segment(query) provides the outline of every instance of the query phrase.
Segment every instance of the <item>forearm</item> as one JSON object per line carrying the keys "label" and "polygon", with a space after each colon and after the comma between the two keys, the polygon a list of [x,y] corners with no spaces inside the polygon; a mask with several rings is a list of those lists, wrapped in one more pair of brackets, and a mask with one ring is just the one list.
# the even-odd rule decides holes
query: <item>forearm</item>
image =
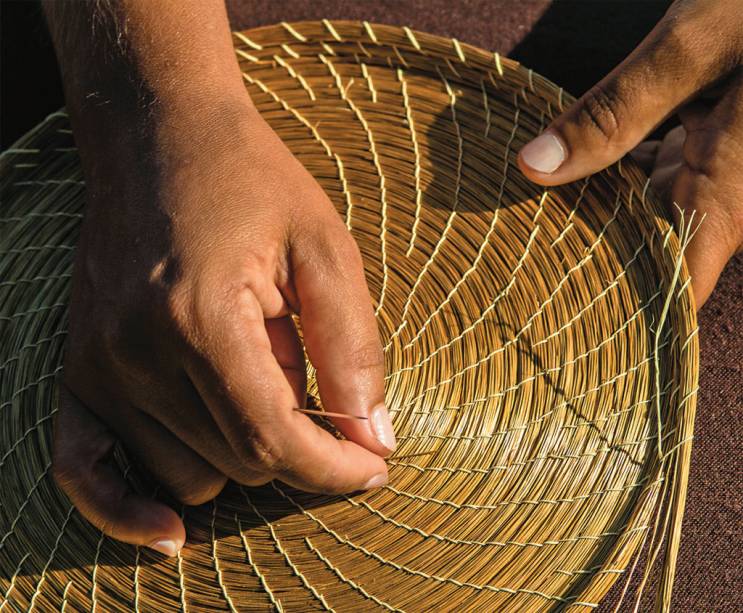
{"label": "forearm", "polygon": [[[192,143],[203,139],[220,124],[223,128],[240,122],[253,108],[243,83],[232,45],[230,29],[222,0],[45,0],[44,6],[63,75],[67,105],[89,188],[114,190],[129,184],[133,172],[141,178],[147,160],[156,165],[177,154],[185,133]],[[89,204],[107,196],[89,191]]]}
{"label": "forearm", "polygon": [[224,97],[245,94],[231,41],[230,29],[222,0],[96,0],[70,1],[46,0],[44,6],[59,58],[69,104],[78,107],[131,104],[150,106],[182,105],[188,99],[191,106],[213,95]]}

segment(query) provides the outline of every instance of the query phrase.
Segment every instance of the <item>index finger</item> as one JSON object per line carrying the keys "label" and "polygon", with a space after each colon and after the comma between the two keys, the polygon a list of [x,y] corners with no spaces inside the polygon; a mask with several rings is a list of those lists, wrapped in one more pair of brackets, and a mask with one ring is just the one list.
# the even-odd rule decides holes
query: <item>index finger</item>
{"label": "index finger", "polygon": [[381,486],[387,482],[387,467],[381,457],[349,441],[340,441],[305,416],[293,410],[298,404],[296,394],[273,352],[260,303],[250,288],[242,288],[225,302],[211,300],[210,305],[219,307],[204,319],[210,327],[208,343],[199,356],[192,356],[187,367],[190,376],[236,454],[250,467],[302,490],[327,493],[347,492]]}

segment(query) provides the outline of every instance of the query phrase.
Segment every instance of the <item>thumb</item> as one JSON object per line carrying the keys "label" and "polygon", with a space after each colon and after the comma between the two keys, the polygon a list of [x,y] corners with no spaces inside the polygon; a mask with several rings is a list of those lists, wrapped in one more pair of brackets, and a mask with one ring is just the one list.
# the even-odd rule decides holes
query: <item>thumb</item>
{"label": "thumb", "polygon": [[530,180],[543,185],[557,185],[577,180],[606,168],[639,144],[653,129],[701,90],[715,81],[726,72],[730,63],[725,51],[715,44],[714,37],[707,36],[709,16],[703,11],[693,11],[680,4],[675,5],[633,52],[618,66],[563,113],[538,137],[525,145],[519,152],[518,163],[522,171]]}
{"label": "thumb", "polygon": [[81,514],[96,527],[112,538],[135,545],[143,545],[169,556],[175,556],[185,543],[185,529],[182,521],[174,511],[165,505],[131,491],[123,477],[107,460],[116,441],[100,420],[80,403],[63,383],[58,386],[58,408],[55,418],[53,464],[54,479]]}

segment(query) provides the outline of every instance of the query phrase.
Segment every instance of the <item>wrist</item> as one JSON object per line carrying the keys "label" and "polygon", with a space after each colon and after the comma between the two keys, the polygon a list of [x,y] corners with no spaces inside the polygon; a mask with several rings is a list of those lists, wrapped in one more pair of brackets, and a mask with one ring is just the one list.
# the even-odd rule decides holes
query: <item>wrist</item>
{"label": "wrist", "polygon": [[233,78],[204,79],[194,74],[192,79],[185,76],[177,81],[172,79],[146,81],[137,76],[126,74],[107,79],[86,80],[78,79],[67,87],[67,106],[80,147],[85,147],[85,141],[92,139],[96,141],[110,133],[132,132],[141,137],[148,137],[156,126],[174,124],[177,129],[185,122],[202,122],[209,119],[218,109],[240,108],[246,110],[254,108],[251,100],[242,82]]}
{"label": "wrist", "polygon": [[158,0],[155,7],[149,0],[119,0],[115,3],[73,2],[56,2],[48,0],[44,5],[57,52],[64,82],[68,109],[81,153],[93,150],[96,157],[111,146],[113,151],[131,146],[138,147],[172,125],[176,129],[184,129],[183,123],[205,123],[218,107],[252,107],[235,56],[224,6],[196,0]]}
{"label": "wrist", "polygon": [[259,116],[247,92],[241,85],[241,90],[184,87],[177,93],[157,97],[148,104],[128,104],[126,98],[102,100],[95,95],[89,95],[84,103],[78,106],[72,105],[68,107],[86,178],[89,184],[111,181],[120,172],[122,181],[142,172],[162,167],[168,158],[185,154],[187,150],[196,148],[207,149],[215,134],[227,134],[241,130],[246,123],[257,121]]}
{"label": "wrist", "polygon": [[[230,99],[202,99],[186,112],[170,108],[156,114],[154,119],[143,119],[141,115],[111,118],[112,127],[100,130],[100,125],[88,122],[82,130],[85,134],[85,145],[79,147],[86,179],[86,224],[96,229],[86,240],[97,244],[93,251],[98,258],[103,253],[121,254],[132,248],[132,237],[149,236],[155,228],[161,245],[175,228],[171,224],[202,215],[204,202],[198,195],[201,186],[206,185],[234,162],[234,151],[258,151],[259,147],[254,147],[255,124],[265,124],[245,93],[242,97]],[[148,247],[144,241],[133,248],[138,250]],[[224,199],[217,199],[214,204],[224,203]]]}

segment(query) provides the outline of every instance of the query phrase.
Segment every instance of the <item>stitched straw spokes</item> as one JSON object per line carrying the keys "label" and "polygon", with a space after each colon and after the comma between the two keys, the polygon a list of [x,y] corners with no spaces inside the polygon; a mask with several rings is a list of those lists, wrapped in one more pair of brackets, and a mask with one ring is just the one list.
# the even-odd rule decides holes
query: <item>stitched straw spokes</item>
{"label": "stitched straw spokes", "polygon": [[[515,153],[571,101],[558,87],[512,61],[456,41],[389,26],[328,21],[266,27],[234,36],[247,90],[266,119],[325,189],[360,247],[385,349],[387,396],[400,446],[390,460],[390,485],[373,492],[330,498],[298,492],[278,482],[254,489],[230,485],[214,503],[182,510],[190,542],[176,560],[109,540],[88,524],[56,488],[49,474],[54,377],[60,371],[74,247],[84,207],[84,183],[67,116],[56,112],[3,155],[0,259],[0,485],[0,596],[10,610],[32,606],[39,610],[257,610],[542,610],[563,606],[573,610],[594,608],[615,581],[628,573],[642,545],[663,561],[659,602],[669,602],[688,472],[698,366],[695,316],[682,251],[690,233],[675,234],[640,171],[627,160],[583,181],[549,190],[527,182],[515,165]],[[168,499],[137,469],[126,472],[134,487]],[[119,450],[118,461],[127,470],[127,455]],[[310,367],[310,394],[318,395]]]}

